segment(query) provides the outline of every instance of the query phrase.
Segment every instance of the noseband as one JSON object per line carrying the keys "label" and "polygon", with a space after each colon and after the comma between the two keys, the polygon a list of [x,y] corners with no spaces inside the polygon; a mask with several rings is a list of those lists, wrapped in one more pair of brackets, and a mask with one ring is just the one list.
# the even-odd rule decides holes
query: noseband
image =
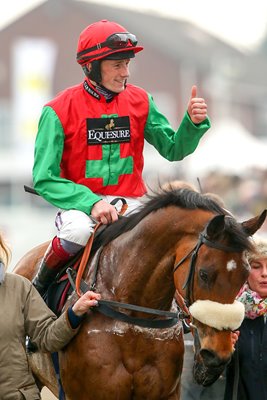
{"label": "noseband", "polygon": [[191,258],[189,267],[189,271],[185,282],[182,288],[185,289],[186,287],[186,296],[185,300],[188,307],[195,301],[192,298],[194,278],[195,272],[195,268],[198,254],[200,247],[204,244],[209,247],[217,249],[226,252],[235,252],[239,251],[234,247],[228,246],[218,242],[214,242],[208,239],[207,230],[207,225],[199,235],[198,241],[193,249],[178,262],[174,267],[173,273],[190,257]]}

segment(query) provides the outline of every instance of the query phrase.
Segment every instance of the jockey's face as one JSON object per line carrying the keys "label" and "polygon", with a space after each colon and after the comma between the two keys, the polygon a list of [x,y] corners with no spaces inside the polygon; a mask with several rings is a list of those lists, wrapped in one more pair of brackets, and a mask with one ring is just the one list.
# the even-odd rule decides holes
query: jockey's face
{"label": "jockey's face", "polygon": [[125,89],[125,85],[128,77],[130,76],[129,71],[129,67],[130,59],[125,59],[121,60],[103,60],[101,63],[101,85],[110,90],[116,93],[120,93]]}

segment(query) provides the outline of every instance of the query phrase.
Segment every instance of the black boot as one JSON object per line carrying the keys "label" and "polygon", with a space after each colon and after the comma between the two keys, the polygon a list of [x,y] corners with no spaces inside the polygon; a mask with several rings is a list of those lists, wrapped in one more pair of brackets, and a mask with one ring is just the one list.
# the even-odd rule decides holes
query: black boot
{"label": "black boot", "polygon": [[60,257],[53,249],[52,241],[47,249],[39,267],[37,274],[34,278],[32,282],[36,289],[37,289],[41,296],[43,296],[47,290],[49,286],[53,281],[58,273],[61,269],[67,262],[70,257],[66,256],[65,258]]}

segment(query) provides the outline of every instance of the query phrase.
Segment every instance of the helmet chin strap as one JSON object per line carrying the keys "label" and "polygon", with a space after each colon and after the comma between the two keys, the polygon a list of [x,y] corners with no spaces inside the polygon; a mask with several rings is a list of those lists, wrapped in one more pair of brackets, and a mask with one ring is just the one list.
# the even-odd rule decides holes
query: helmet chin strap
{"label": "helmet chin strap", "polygon": [[[87,65],[82,66],[84,72],[86,76],[90,81],[94,83],[98,92],[104,96],[107,102],[110,102],[118,93],[112,91],[101,84],[100,62],[101,61],[97,60],[92,62],[92,67],[90,71],[87,66]],[[125,89],[126,87],[126,81],[125,83]]]}
{"label": "helmet chin strap", "polygon": [[91,70],[88,69],[87,65],[83,65],[82,68],[87,78],[99,84],[101,83],[101,77],[100,62],[99,60],[95,60],[91,62]]}
{"label": "helmet chin strap", "polygon": [[[101,79],[102,81],[101,72],[100,66],[101,60],[95,60],[91,62],[91,69],[89,70],[87,66],[88,65],[83,65],[82,68],[84,73],[88,79],[94,82],[98,85],[101,85]],[[125,89],[127,85],[127,79],[125,82]]]}

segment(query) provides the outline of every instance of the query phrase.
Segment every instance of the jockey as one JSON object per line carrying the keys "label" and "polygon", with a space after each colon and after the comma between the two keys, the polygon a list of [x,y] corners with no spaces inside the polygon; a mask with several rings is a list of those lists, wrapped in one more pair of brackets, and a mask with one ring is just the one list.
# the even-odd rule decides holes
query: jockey
{"label": "jockey", "polygon": [[128,83],[130,62],[144,47],[138,46],[136,36],[117,23],[105,20],[101,20],[90,25],[81,32],[78,42],[77,61],[81,66],[85,75],[84,81],[59,93],[56,97],[45,105],[40,118],[36,140],[33,173],[34,189],[45,199],[59,209],[56,218],[57,235],[52,241],[45,254],[33,283],[39,292],[43,294],[60,269],[81,249],[85,246],[94,228],[96,221],[107,225],[119,219],[117,209],[109,202],[116,197],[124,197],[128,204],[128,212],[136,208],[141,204],[140,199],[147,191],[142,177],[144,139],[154,146],[162,156],[170,161],[181,160],[195,150],[201,138],[211,125],[207,115],[207,106],[204,99],[196,97],[196,86],[193,86],[187,110],[177,131],[172,128],[166,118],[157,108],[151,95],[144,90]]}

